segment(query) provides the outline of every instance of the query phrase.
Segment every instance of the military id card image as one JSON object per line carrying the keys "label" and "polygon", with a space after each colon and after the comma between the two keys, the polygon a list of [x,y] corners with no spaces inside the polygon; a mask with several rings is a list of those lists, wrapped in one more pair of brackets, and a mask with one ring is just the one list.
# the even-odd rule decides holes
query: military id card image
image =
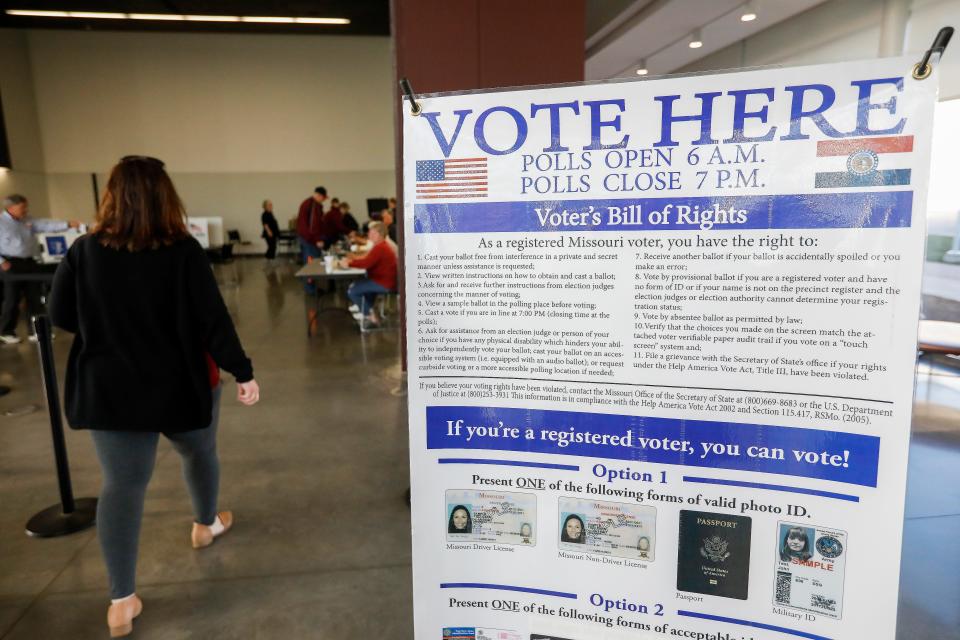
{"label": "military id card image", "polygon": [[536,546],[537,500],[534,494],[480,490],[446,490],[445,495],[445,517],[446,539],[450,542],[482,542],[528,546]]}
{"label": "military id card image", "polygon": [[748,517],[699,511],[681,510],[679,528],[677,590],[745,600],[748,596],[752,520]]}
{"label": "military id card image", "polygon": [[785,522],[779,522],[777,529],[774,598],[775,605],[793,608],[837,619],[841,618],[842,608],[845,560],[847,551],[847,534],[842,531],[815,526]]}
{"label": "military id card image", "polygon": [[567,497],[560,497],[559,502],[559,548],[563,550],[598,554],[653,562],[656,537],[656,511],[655,507]]}

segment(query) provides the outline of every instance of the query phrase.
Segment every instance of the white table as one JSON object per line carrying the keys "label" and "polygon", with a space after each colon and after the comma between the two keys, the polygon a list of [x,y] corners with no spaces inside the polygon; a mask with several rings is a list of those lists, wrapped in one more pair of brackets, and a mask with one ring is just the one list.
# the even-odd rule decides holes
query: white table
{"label": "white table", "polygon": [[[340,281],[360,279],[366,276],[366,270],[355,268],[340,269],[336,267],[328,272],[322,260],[315,260],[308,263],[295,273],[295,277],[302,280],[327,281]],[[314,293],[314,318],[307,317],[307,336],[311,337],[311,324],[321,313],[338,311],[349,312],[346,308],[334,306],[326,306],[322,304],[323,297],[319,288],[315,286]]]}

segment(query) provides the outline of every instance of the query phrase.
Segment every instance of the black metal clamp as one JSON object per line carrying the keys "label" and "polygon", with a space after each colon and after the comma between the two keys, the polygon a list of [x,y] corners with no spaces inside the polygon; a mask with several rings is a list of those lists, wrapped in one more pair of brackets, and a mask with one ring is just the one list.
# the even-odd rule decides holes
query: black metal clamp
{"label": "black metal clamp", "polygon": [[406,97],[410,100],[411,106],[411,115],[418,116],[422,111],[421,105],[419,103],[416,99],[409,81],[407,78],[401,78],[399,82],[401,89]]}
{"label": "black metal clamp", "polygon": [[954,28],[948,26],[940,29],[931,47],[925,53],[921,61],[914,66],[913,74],[913,78],[919,80],[925,79],[931,75],[933,68],[930,59],[933,53],[937,53],[942,56],[954,32]]}

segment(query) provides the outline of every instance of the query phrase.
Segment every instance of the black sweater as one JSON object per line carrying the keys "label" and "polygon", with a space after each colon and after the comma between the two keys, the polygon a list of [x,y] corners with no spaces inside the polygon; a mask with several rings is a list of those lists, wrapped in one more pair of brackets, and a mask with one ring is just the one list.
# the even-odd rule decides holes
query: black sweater
{"label": "black sweater", "polygon": [[209,353],[217,365],[233,374],[239,383],[253,379],[252,363],[245,355],[203,249],[192,237],[167,247],[136,252],[106,248],[90,235],[77,239],[56,272],[49,306],[53,324],[75,334],[69,357],[65,383],[66,414],[71,428],[159,432],[181,432],[207,427],[211,421],[212,397],[205,353]]}

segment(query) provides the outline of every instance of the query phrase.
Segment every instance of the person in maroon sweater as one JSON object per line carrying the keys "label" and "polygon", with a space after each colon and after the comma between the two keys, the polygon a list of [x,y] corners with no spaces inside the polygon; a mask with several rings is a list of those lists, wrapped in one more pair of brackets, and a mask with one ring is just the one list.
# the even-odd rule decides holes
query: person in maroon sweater
{"label": "person in maroon sweater", "polygon": [[[298,213],[297,228],[303,263],[307,264],[310,258],[318,258],[322,256],[322,251],[325,245],[325,231],[323,203],[327,198],[327,192],[324,186],[317,186],[312,195],[301,203]],[[307,294],[311,295],[315,294],[315,285],[309,280],[304,282],[304,287]]]}
{"label": "person in maroon sweater", "polygon": [[367,270],[367,278],[356,281],[348,288],[347,295],[359,309],[355,316],[360,321],[365,317],[368,324],[377,326],[381,323],[374,310],[374,303],[378,295],[397,290],[398,256],[387,241],[385,225],[380,221],[370,222],[368,233],[368,239],[373,246],[366,256],[343,260],[343,266]]}
{"label": "person in maroon sweater", "polygon": [[350,228],[344,223],[344,218],[339,199],[334,197],[331,201],[331,207],[324,217],[324,221],[325,243],[327,247],[331,247],[350,232]]}

